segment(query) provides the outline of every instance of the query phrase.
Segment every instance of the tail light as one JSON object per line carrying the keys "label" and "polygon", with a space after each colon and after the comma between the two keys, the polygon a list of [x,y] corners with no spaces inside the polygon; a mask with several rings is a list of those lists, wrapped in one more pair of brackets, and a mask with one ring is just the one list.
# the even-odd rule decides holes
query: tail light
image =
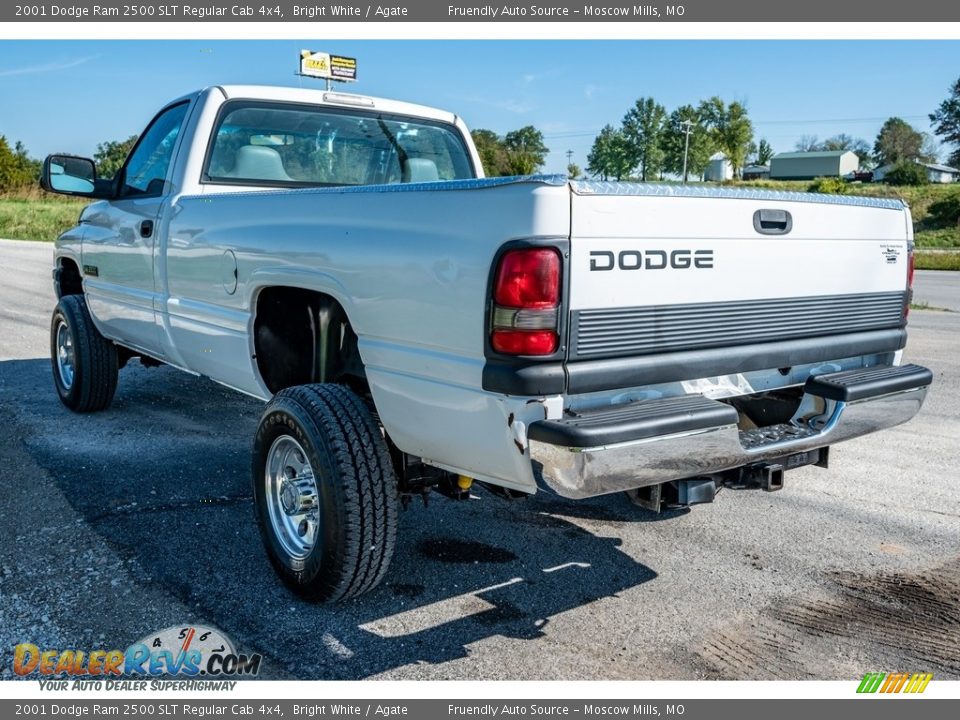
{"label": "tail light", "polygon": [[508,251],[502,255],[496,273],[493,288],[493,308],[491,345],[495,352],[512,355],[550,355],[557,351],[559,343],[558,327],[559,317],[561,263],[559,252],[553,248],[523,248]]}
{"label": "tail light", "polygon": [[913,287],[915,268],[914,246],[911,242],[908,247],[908,256],[907,279],[903,317],[905,321],[908,316],[913,297]]}

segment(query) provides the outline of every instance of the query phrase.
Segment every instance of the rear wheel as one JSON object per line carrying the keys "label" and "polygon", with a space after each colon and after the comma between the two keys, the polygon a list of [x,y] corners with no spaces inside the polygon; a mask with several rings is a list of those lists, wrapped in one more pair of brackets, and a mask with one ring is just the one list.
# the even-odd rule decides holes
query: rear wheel
{"label": "rear wheel", "polygon": [[383,436],[363,402],[350,390],[340,385],[302,385],[280,391],[268,405],[260,421],[254,445],[252,468],[254,498],[259,529],[269,558],[280,578],[296,592],[315,601],[339,601],[372,590],[385,577],[394,548],[397,522],[397,484]]}
{"label": "rear wheel", "polygon": [[115,393],[118,381],[118,358],[116,346],[101,335],[94,325],[82,295],[67,295],[60,299],[53,313],[51,324],[51,357],[54,382],[60,399],[67,407],[76,412],[92,412],[102,410],[109,406]]}

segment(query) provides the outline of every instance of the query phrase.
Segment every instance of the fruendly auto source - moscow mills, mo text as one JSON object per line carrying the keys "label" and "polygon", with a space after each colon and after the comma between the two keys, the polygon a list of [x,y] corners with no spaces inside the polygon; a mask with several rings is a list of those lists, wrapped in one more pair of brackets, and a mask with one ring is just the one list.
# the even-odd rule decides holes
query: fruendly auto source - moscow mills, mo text
{"label": "fruendly auto source - moscow mills, mo text", "polygon": [[624,5],[616,6],[584,5],[580,8],[549,5],[515,5],[505,4],[501,5],[467,6],[449,5],[447,14],[451,17],[477,18],[485,19],[529,17],[550,18],[602,17],[613,19],[622,17],[645,18],[658,18],[664,16],[683,16],[685,12],[684,5],[668,5],[663,7],[650,5]]}

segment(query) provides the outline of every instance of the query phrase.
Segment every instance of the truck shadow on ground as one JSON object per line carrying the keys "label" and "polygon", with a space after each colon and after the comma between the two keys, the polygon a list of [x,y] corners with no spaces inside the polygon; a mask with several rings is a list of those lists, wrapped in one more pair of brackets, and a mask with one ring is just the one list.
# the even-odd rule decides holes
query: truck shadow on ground
{"label": "truck shadow on ground", "polygon": [[[470,656],[470,645],[493,637],[532,642],[544,637],[550,623],[564,612],[608,599],[656,578],[655,571],[621,551],[615,523],[664,517],[642,512],[619,496],[575,503],[553,498],[508,502],[479,490],[471,501],[453,502],[435,495],[426,509],[417,501],[401,517],[397,549],[386,583],[367,596],[332,607],[306,603],[281,586],[267,562],[253,520],[248,453],[263,403],[171,369],[125,368],[114,405],[104,413],[77,417],[61,406],[53,389],[48,360],[0,362],[0,390],[30,456],[46,471],[74,509],[126,562],[130,583],[162,592],[195,611],[195,617],[182,619],[220,627],[243,651],[264,653],[264,677],[352,679],[367,677],[417,663],[443,664]],[[463,678],[463,667],[453,664],[448,677]]]}

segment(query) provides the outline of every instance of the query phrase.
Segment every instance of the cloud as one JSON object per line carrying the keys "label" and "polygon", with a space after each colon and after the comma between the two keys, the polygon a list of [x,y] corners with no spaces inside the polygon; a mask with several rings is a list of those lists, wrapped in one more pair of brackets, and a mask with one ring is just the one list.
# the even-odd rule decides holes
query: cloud
{"label": "cloud", "polygon": [[101,56],[93,55],[70,60],[62,61],[9,69],[0,69],[0,77],[7,77],[30,74],[37,74],[55,72],[61,72],[84,64]]}
{"label": "cloud", "polygon": [[458,101],[467,103],[487,105],[504,111],[516,114],[526,114],[536,109],[536,105],[528,100],[515,99],[511,98],[498,98],[492,99],[488,97],[477,95],[462,95],[455,96]]}
{"label": "cloud", "polygon": [[500,109],[517,114],[524,114],[534,110],[536,106],[532,102],[505,98],[489,103]]}

